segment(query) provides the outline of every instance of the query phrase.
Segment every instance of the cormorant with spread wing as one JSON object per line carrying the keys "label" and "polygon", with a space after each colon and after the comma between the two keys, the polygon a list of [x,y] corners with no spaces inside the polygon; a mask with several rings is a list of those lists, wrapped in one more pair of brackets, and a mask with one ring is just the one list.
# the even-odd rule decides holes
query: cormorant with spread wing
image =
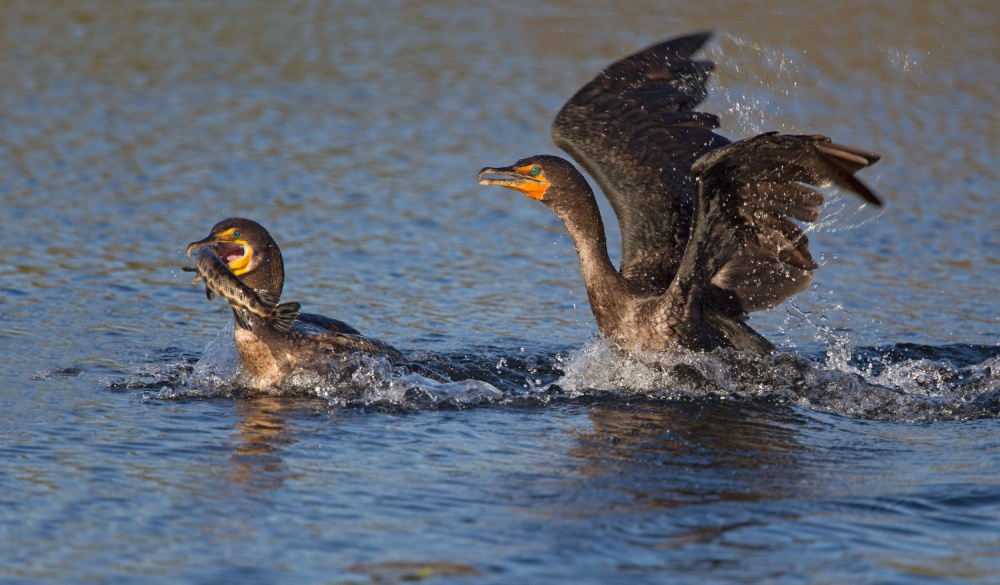
{"label": "cormorant with spread wing", "polygon": [[502,185],[545,203],[564,222],[579,255],[590,304],[601,333],[621,349],[660,351],[678,346],[705,351],[720,347],[750,349],[765,355],[776,348],[746,323],[746,313],[771,308],[808,287],[817,266],[810,254],[806,235],[791,219],[807,222],[817,220],[824,197],[815,187],[835,186],[855,193],[877,207],[882,202],[853,174],[879,160],[877,154],[832,143],[826,136],[768,133],[733,142],[713,132],[720,124],[717,116],[693,110],[707,95],[706,85],[713,63],[691,59],[711,35],[705,32],[664,42],[613,63],[577,92],[559,111],[551,130],[553,142],[571,155],[594,179],[611,202],[622,231],[621,271],[615,269],[608,255],[605,232],[594,193],[581,173],[569,161],[553,155],[532,156],[505,168],[484,168],[479,175],[481,185]]}

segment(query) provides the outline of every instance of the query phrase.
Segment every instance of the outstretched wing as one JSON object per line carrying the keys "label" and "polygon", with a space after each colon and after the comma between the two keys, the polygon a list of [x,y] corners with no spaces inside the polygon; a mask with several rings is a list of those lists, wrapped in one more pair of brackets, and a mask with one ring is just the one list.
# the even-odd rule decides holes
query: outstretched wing
{"label": "outstretched wing", "polygon": [[[691,237],[677,274],[678,292],[704,290],[707,295],[730,298],[732,311],[747,312],[772,307],[807,287],[817,266],[808,250],[808,238],[792,219],[807,222],[817,220],[824,197],[815,187],[834,186],[855,193],[871,204],[881,206],[880,199],[853,174],[878,161],[879,155],[832,143],[826,136],[767,133],[739,141],[704,155],[691,168],[697,187],[695,209]],[[708,298],[709,303],[718,302],[717,298]]]}
{"label": "outstretched wing", "polygon": [[710,32],[675,39],[655,45],[610,65],[576,93],[557,114],[551,132],[554,143],[572,156],[595,180],[611,203],[619,222],[622,235],[622,272],[627,278],[665,289],[671,281],[688,238],[692,211],[693,186],[690,171],[695,160],[708,151],[729,144],[729,140],[712,132],[720,123],[715,115],[690,111],[706,97],[706,85],[713,63],[692,60],[690,56],[708,40]]}

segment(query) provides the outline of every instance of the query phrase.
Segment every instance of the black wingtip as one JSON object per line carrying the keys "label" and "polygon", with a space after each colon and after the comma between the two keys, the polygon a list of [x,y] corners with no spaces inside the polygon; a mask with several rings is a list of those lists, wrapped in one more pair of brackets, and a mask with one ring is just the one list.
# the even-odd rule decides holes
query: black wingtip
{"label": "black wingtip", "polygon": [[711,31],[705,31],[671,39],[661,44],[672,47],[678,55],[689,57],[703,47],[712,37],[714,33]]}
{"label": "black wingtip", "polygon": [[711,30],[700,32],[664,40],[648,46],[624,59],[627,59],[649,53],[668,53],[677,57],[688,59],[708,42],[714,34]]}
{"label": "black wingtip", "polygon": [[[636,69],[643,70],[647,69],[652,62],[650,58],[656,61],[663,59],[670,63],[671,68],[681,66],[684,62],[692,60],[692,56],[698,51],[710,40],[713,34],[710,30],[665,40],[646,47],[606,67],[603,73],[613,77],[630,71],[634,74]],[[706,61],[700,64],[705,66],[706,71],[710,71],[714,64]]]}
{"label": "black wingtip", "polygon": [[839,187],[846,189],[858,195],[868,203],[878,207],[883,207],[884,205],[880,198],[866,184],[839,165],[828,160],[823,160],[828,168],[835,184]]}

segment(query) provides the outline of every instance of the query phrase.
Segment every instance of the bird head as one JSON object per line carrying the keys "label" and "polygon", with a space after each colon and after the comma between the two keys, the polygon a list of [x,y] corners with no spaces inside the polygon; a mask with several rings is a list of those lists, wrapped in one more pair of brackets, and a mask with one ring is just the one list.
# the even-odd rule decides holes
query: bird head
{"label": "bird head", "polygon": [[498,185],[520,192],[533,199],[540,201],[558,213],[562,207],[576,203],[579,198],[593,195],[585,179],[571,163],[560,157],[551,155],[537,155],[520,160],[510,166],[498,168],[488,167],[482,169],[479,174],[479,185]]}
{"label": "bird head", "polygon": [[254,221],[242,218],[228,218],[215,224],[206,238],[189,244],[187,248],[187,254],[190,258],[192,251],[205,246],[211,246],[216,255],[245,283],[252,288],[265,290],[280,295],[284,277],[282,256],[277,244],[265,228]]}

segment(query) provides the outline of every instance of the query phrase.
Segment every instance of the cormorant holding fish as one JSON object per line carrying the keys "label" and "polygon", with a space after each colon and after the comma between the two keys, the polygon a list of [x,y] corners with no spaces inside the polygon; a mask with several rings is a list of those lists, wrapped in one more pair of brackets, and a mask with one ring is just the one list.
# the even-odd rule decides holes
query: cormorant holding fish
{"label": "cormorant holding fish", "polygon": [[817,220],[824,196],[813,188],[833,185],[857,194],[876,207],[882,202],[853,174],[879,160],[879,155],[833,143],[827,136],[768,133],[733,142],[713,132],[720,125],[717,116],[692,110],[707,96],[706,82],[714,64],[690,58],[711,36],[703,33],[666,41],[613,63],[577,92],[560,110],[551,129],[553,142],[571,155],[596,181],[610,201],[623,233],[621,271],[615,269],[609,257],[604,228],[595,196],[582,174],[568,161],[552,155],[533,156],[503,168],[484,168],[478,177],[481,185],[500,185],[520,192],[547,205],[565,223],[579,257],[591,307],[601,333],[621,350],[663,351],[677,346],[706,351],[721,347],[771,354],[776,348],[746,323],[746,313],[771,308],[808,287],[817,266],[809,253],[807,236],[789,218],[807,222]]}
{"label": "cormorant holding fish", "polygon": [[186,255],[201,247],[195,268],[185,269],[199,273],[194,282],[204,281],[209,300],[215,293],[231,304],[236,321],[235,342],[244,368],[252,377],[249,385],[259,389],[279,386],[288,374],[298,366],[320,368],[341,356],[362,354],[397,362],[405,359],[401,353],[381,341],[364,337],[354,328],[338,320],[314,314],[300,313],[298,302],[278,304],[284,283],[283,258],[276,242],[264,227],[253,221],[241,218],[229,218],[217,223],[206,238],[189,244]]}

